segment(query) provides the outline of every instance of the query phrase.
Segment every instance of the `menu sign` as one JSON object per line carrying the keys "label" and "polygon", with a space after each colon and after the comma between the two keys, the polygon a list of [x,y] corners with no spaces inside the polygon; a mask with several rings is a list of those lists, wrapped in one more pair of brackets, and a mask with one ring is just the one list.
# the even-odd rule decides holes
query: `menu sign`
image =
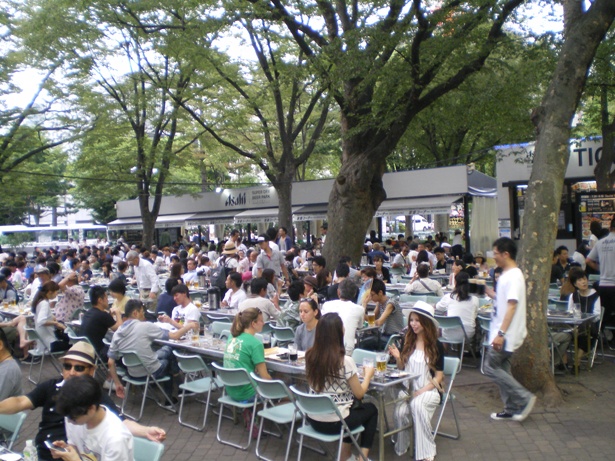
{"label": "menu sign", "polygon": [[597,221],[601,223],[602,227],[608,229],[611,221],[615,215],[615,193],[611,192],[598,192],[580,192],[576,194],[577,214],[577,223],[579,223],[581,232],[577,234],[577,240],[589,240],[591,234],[590,229],[590,225],[592,221]]}

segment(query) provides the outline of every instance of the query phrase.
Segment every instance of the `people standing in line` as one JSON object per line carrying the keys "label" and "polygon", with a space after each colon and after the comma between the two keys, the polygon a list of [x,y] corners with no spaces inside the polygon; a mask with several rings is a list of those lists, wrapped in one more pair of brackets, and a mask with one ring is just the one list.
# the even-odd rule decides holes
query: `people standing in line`
{"label": "people standing in line", "polygon": [[490,325],[489,341],[490,345],[488,349],[484,367],[485,375],[491,378],[499,388],[504,405],[504,410],[490,415],[493,420],[505,420],[524,421],[531,412],[536,401],[536,396],[524,387],[511,375],[511,356],[522,345],[527,334],[526,321],[526,288],[524,275],[516,263],[517,248],[515,243],[511,238],[503,237],[496,240],[493,245],[494,258],[497,266],[504,270],[499,278],[496,292],[488,288],[486,292],[491,298],[495,299],[493,316]]}
{"label": "people standing in line", "polygon": [[[431,419],[442,398],[442,385],[444,377],[444,350],[442,345],[438,340],[438,329],[439,325],[434,316],[434,307],[424,302],[419,300],[410,311],[407,331],[402,352],[394,344],[389,347],[389,352],[395,359],[398,368],[418,377],[412,381],[412,398],[410,405],[415,435],[415,459],[426,461],[434,461],[436,454],[435,436],[432,432]],[[404,453],[409,447],[409,438],[403,438],[408,441],[403,447],[396,447],[396,453]]]}

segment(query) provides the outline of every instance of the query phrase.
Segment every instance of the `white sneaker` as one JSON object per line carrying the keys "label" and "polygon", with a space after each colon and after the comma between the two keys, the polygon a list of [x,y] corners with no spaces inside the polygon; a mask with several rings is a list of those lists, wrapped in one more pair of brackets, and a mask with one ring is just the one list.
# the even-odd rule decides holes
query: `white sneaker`
{"label": "white sneaker", "polygon": [[607,340],[608,341],[612,341],[612,340],[614,336],[611,330],[607,329],[604,329],[604,334]]}
{"label": "white sneaker", "polygon": [[110,390],[114,391],[116,390],[116,386],[114,381],[112,380],[106,380],[103,384],[103,388],[109,390],[107,389],[112,389]]}
{"label": "white sneaker", "polygon": [[520,414],[513,415],[512,419],[515,421],[520,422],[524,421],[529,415],[531,412],[535,404],[536,400],[536,396],[532,395],[526,406]]}

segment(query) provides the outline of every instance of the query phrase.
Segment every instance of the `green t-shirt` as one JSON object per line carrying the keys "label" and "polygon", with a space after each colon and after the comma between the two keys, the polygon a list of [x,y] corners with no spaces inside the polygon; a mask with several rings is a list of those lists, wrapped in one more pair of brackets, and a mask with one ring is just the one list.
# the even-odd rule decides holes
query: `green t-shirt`
{"label": "green t-shirt", "polygon": [[[224,367],[229,368],[242,368],[249,372],[255,371],[255,366],[265,361],[263,344],[252,335],[244,332],[237,337],[231,337],[228,339],[224,354]],[[226,393],[234,400],[239,401],[249,400],[255,395],[255,391],[252,385],[246,385],[242,386],[226,386]]]}

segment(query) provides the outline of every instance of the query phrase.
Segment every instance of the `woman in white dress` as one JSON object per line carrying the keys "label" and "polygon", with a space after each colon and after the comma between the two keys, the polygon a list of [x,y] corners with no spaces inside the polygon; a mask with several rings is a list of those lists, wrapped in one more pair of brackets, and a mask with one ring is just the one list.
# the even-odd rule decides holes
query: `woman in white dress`
{"label": "woman in white dress", "polygon": [[50,281],[42,285],[36,293],[32,302],[32,311],[35,316],[35,329],[44,344],[37,344],[35,351],[41,355],[45,347],[52,352],[67,350],[70,346],[67,342],[58,340],[55,334],[56,329],[64,331],[65,325],[57,321],[51,311],[50,300],[55,299],[59,291],[59,286],[56,282]]}
{"label": "woman in white dress", "polygon": [[[410,405],[415,435],[415,460],[434,461],[436,454],[436,446],[431,424],[432,417],[441,400],[441,392],[444,375],[444,350],[442,345],[438,340],[438,323],[434,317],[434,307],[422,301],[418,301],[411,310],[409,316],[409,326],[401,353],[394,344],[389,347],[389,352],[396,360],[397,368],[419,377],[412,381],[412,398]],[[400,454],[396,446],[396,452]]]}

